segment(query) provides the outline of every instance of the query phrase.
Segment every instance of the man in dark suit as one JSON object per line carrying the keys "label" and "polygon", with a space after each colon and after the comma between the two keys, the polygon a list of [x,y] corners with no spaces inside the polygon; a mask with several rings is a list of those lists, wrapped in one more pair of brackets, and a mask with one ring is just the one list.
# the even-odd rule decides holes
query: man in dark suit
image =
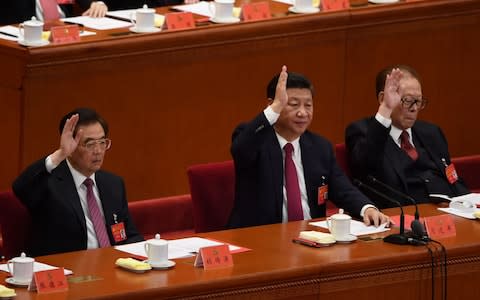
{"label": "man in dark suit", "polygon": [[[456,196],[468,193],[468,189],[457,175],[454,167],[451,163],[446,139],[440,128],[433,124],[417,120],[418,112],[426,107],[427,100],[423,98],[420,80],[417,73],[413,68],[406,66],[396,66],[386,68],[377,75],[376,84],[376,90],[379,107],[376,115],[350,124],[346,130],[346,143],[350,166],[353,176],[374,183],[371,176],[395,189],[413,197],[418,203],[430,202],[429,194],[443,194],[449,196]],[[376,188],[405,205],[412,205],[410,201],[377,184]],[[396,205],[376,195],[369,195],[380,208],[396,206]]]}
{"label": "man in dark suit", "polygon": [[313,116],[313,88],[310,82],[300,74],[287,73],[285,65],[280,74],[273,78],[266,89],[269,100],[269,106],[249,123],[242,124],[234,130],[231,151],[234,160],[236,176],[235,201],[228,226],[233,228],[259,225],[322,217],[326,211],[325,198],[332,199],[337,206],[343,208],[355,216],[362,217],[366,224],[372,223],[376,225],[387,222],[389,218],[379,212],[366,197],[355,188],[337,165],[332,146],[326,139],[307,131]]}
{"label": "man in dark suit", "polygon": [[143,240],[132,221],[129,213],[123,180],[116,175],[100,170],[106,151],[110,148],[111,142],[108,138],[108,125],[96,112],[90,109],[83,108],[72,111],[61,120],[59,129],[61,133],[60,147],[47,157],[32,164],[15,180],[12,187],[14,192],[28,210],[32,219],[32,237],[27,254],[34,256],[102,247],[139,241]]}
{"label": "man in dark suit", "polygon": [[[46,20],[43,7],[42,0],[0,0],[0,25],[4,25],[20,23],[29,20],[34,16],[39,20]],[[104,17],[108,9],[108,1],[76,0],[76,4],[84,11],[83,15],[94,17]],[[73,1],[58,1],[58,3],[64,3],[62,4],[57,4],[57,10],[59,14],[59,18],[73,16]],[[114,4],[115,0],[108,0]],[[53,0],[56,4],[58,0]]]}

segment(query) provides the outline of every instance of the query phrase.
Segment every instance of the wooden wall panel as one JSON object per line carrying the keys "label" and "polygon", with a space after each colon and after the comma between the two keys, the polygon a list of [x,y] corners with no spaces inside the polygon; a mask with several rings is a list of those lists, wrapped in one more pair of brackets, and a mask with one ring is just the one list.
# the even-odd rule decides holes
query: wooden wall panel
{"label": "wooden wall panel", "polygon": [[27,49],[0,40],[0,62],[6,71],[0,77],[1,105],[11,112],[7,119],[0,121],[1,127],[13,127],[8,136],[18,139],[13,149],[0,150],[0,156],[9,158],[0,172],[1,187],[6,188],[22,168],[58,147],[58,121],[62,115],[76,107],[87,106],[97,109],[110,122],[113,145],[107,156],[104,168],[125,177],[129,199],[135,200],[188,192],[186,169],[189,165],[230,159],[229,152],[231,133],[238,123],[251,119],[266,106],[265,86],[284,63],[293,71],[303,73],[311,79],[316,89],[314,120],[310,129],[323,135],[335,143],[343,142],[344,128],[351,121],[375,113],[377,106],[374,95],[374,78],[377,71],[386,65],[399,62],[412,64],[424,78],[424,93],[432,103],[420,116],[442,126],[450,142],[452,155],[477,154],[480,140],[463,133],[478,132],[478,125],[474,122],[478,106],[476,88],[480,82],[476,73],[479,67],[480,0],[433,0],[391,5],[370,5],[364,8],[307,15],[286,15],[287,5],[272,2],[272,11],[276,17],[269,21],[227,25],[213,25],[180,32],[163,32],[159,34],[118,36],[123,30],[104,31],[74,44]]}

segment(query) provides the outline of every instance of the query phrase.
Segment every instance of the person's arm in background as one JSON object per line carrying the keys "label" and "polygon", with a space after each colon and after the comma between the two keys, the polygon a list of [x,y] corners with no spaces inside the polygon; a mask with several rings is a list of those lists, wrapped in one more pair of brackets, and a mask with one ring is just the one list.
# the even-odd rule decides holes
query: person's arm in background
{"label": "person's arm in background", "polygon": [[81,0],[77,0],[77,4],[81,7],[81,9],[85,11],[81,14],[84,16],[88,16],[97,18],[105,16],[108,10],[108,6],[107,6],[106,2],[101,1]]}

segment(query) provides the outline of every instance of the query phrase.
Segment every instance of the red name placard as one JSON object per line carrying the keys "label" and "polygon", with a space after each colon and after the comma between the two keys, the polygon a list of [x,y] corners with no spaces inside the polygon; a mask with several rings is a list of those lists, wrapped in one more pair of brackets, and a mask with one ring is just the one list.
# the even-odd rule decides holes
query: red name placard
{"label": "red name placard", "polygon": [[56,269],[43,271],[39,271],[34,273],[29,288],[30,291],[38,291],[38,293],[45,293],[68,290],[68,285],[64,271],[63,267]]}
{"label": "red name placard", "polygon": [[172,13],[166,14],[165,19],[164,27],[170,30],[177,30],[195,28],[195,23],[192,12],[179,12],[177,13]]}
{"label": "red name placard", "polygon": [[80,35],[79,26],[77,25],[66,25],[64,26],[59,26],[51,27],[50,29],[51,33],[50,38],[53,43],[68,43],[75,42],[80,40]]}
{"label": "red name placard", "polygon": [[447,214],[442,215],[434,216],[425,218],[425,226],[429,237],[433,239],[449,237],[456,235],[456,228],[452,216]]}
{"label": "red name placard", "polygon": [[350,0],[323,0],[321,1],[322,11],[332,11],[336,10],[349,9],[350,6],[349,1]]}
{"label": "red name placard", "polygon": [[247,21],[255,21],[259,20],[270,19],[271,18],[271,14],[268,2],[259,2],[255,3],[251,3],[245,4],[242,7],[242,11],[241,16],[242,20]]}
{"label": "red name placard", "polygon": [[199,253],[196,258],[194,266],[199,267],[203,266],[204,270],[214,269],[233,266],[233,259],[229,249],[228,245],[224,244],[223,245],[213,246],[200,248]]}

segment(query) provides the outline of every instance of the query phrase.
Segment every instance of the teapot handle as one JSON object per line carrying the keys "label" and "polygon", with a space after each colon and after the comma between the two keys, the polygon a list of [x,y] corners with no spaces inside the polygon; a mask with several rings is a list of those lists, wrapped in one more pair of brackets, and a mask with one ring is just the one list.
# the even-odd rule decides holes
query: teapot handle
{"label": "teapot handle", "polygon": [[7,266],[9,273],[13,276],[14,276],[13,272],[13,268],[12,268],[9,266],[13,264],[13,261],[12,260],[8,260],[7,262]]}

